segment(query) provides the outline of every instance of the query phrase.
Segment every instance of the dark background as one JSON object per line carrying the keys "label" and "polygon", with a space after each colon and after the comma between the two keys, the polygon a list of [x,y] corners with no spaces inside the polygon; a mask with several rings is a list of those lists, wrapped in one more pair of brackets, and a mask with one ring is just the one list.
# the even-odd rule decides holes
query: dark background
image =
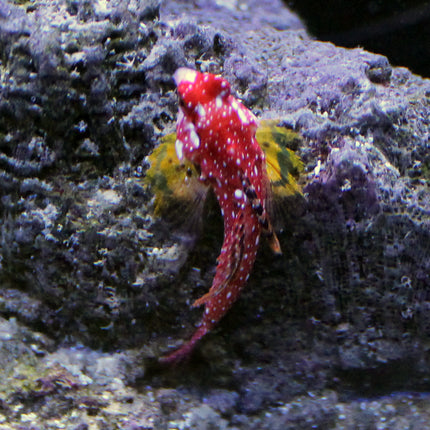
{"label": "dark background", "polygon": [[285,1],[288,6],[298,13],[307,25],[310,32],[320,40],[330,41],[340,46],[351,47],[361,46],[367,50],[385,55],[389,58],[390,63],[396,66],[406,66],[415,73],[428,77],[430,76],[430,1],[408,0],[326,0],[294,0],[292,1]]}

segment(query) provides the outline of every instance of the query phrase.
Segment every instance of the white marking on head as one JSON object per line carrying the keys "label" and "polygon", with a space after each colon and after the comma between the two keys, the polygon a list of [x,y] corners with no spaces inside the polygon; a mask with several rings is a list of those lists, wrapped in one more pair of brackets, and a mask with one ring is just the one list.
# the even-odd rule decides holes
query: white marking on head
{"label": "white marking on head", "polygon": [[177,123],[179,124],[184,118],[184,113],[182,108],[180,106],[178,110]]}
{"label": "white marking on head", "polygon": [[237,111],[239,118],[241,122],[241,123],[245,125],[249,123],[248,117],[247,116],[242,106],[238,106],[238,110]]}
{"label": "white marking on head", "polygon": [[194,83],[197,77],[198,73],[196,70],[194,70],[187,68],[182,67],[182,68],[177,69],[173,75],[173,77],[177,86],[184,82]]}
{"label": "white marking on head", "polygon": [[177,139],[175,143],[175,148],[178,159],[181,161],[183,160],[183,142],[178,139]]}
{"label": "white marking on head", "polygon": [[206,112],[203,106],[199,103],[198,103],[196,107],[197,114],[201,117],[205,117],[206,116]]}
{"label": "white marking on head", "polygon": [[193,146],[195,149],[199,148],[200,144],[200,140],[199,137],[195,131],[196,130],[191,130],[190,132],[190,136],[191,142]]}

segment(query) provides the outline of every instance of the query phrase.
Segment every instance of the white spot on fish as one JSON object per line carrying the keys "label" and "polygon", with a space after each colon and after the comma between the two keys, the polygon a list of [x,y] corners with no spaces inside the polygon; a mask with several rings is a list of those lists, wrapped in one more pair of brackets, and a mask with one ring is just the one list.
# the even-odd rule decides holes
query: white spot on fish
{"label": "white spot on fish", "polygon": [[182,108],[180,106],[179,109],[177,118],[177,122],[179,125],[184,118],[184,112]]}
{"label": "white spot on fish", "polygon": [[178,139],[177,139],[175,143],[175,148],[178,159],[182,161],[183,159],[183,142]]}
{"label": "white spot on fish", "polygon": [[241,107],[239,107],[237,111],[239,118],[242,124],[248,124],[249,122],[248,118],[245,113]]}
{"label": "white spot on fish", "polygon": [[219,96],[217,96],[215,100],[216,107],[218,108],[218,109],[222,107],[223,101],[222,103],[222,98]]}
{"label": "white spot on fish", "polygon": [[204,117],[206,114],[206,112],[203,106],[199,103],[198,102],[196,109],[197,112],[200,117]]}
{"label": "white spot on fish", "polygon": [[242,190],[238,189],[236,189],[234,193],[235,197],[238,199],[242,199],[243,195],[243,194]]}
{"label": "white spot on fish", "polygon": [[194,148],[195,149],[199,148],[200,144],[200,140],[197,134],[194,130],[191,130],[190,132],[190,136],[191,142]]}

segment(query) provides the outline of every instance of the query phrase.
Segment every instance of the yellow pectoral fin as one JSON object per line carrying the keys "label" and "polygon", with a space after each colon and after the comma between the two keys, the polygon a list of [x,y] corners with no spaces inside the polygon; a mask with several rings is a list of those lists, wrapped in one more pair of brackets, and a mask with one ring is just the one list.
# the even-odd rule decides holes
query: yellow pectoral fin
{"label": "yellow pectoral fin", "polygon": [[267,171],[269,179],[272,185],[273,195],[274,198],[282,198],[302,192],[297,182],[296,179],[303,169],[303,164],[299,157],[287,146],[295,142],[299,139],[298,134],[292,131],[282,127],[278,127],[276,120],[261,121],[261,125],[256,134],[257,140],[265,153],[266,157]]}
{"label": "yellow pectoral fin", "polygon": [[180,161],[177,157],[175,147],[176,134],[174,133],[161,138],[161,142],[147,158],[150,165],[144,180],[145,184],[149,185],[154,196],[154,214],[163,218],[169,221],[175,221],[176,224],[180,224],[200,215],[209,188],[199,180],[199,175],[195,166],[190,161]]}

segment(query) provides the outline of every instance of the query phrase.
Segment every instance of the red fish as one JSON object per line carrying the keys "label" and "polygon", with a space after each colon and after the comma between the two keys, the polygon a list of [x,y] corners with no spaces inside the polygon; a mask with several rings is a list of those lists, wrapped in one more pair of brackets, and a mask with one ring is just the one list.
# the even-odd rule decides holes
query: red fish
{"label": "red fish", "polygon": [[276,254],[281,252],[279,243],[270,223],[267,211],[267,206],[271,193],[270,183],[267,173],[265,155],[255,137],[258,124],[255,116],[238,100],[232,96],[229,83],[220,76],[180,67],[174,75],[180,100],[177,128],[176,153],[179,159],[186,158],[195,164],[200,174],[200,180],[214,189],[218,201],[224,218],[224,239],[220,255],[217,260],[216,274],[209,292],[194,302],[193,306],[205,305],[204,315],[200,325],[190,340],[177,350],[160,359],[164,362],[174,362],[187,357],[199,340],[214,327],[238,298],[250,274],[256,257],[261,234],[267,235],[271,247]]}

